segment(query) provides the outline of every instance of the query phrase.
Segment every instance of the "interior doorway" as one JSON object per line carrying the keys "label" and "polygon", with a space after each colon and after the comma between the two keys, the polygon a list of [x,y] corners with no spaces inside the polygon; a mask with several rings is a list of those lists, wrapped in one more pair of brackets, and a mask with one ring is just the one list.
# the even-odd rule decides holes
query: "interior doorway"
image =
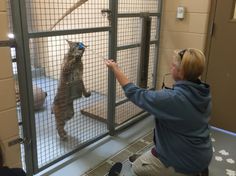
{"label": "interior doorway", "polygon": [[236,132],[236,120],[235,116],[236,112],[235,104],[236,96],[235,90],[236,82],[236,71],[235,67],[236,63],[236,12],[236,1],[234,0],[220,1],[222,0],[215,0],[211,2],[213,3],[211,23],[209,40],[208,51],[207,53],[208,57],[208,64],[206,76],[206,82],[210,84],[212,92],[213,107],[211,124],[215,126],[229,131]]}

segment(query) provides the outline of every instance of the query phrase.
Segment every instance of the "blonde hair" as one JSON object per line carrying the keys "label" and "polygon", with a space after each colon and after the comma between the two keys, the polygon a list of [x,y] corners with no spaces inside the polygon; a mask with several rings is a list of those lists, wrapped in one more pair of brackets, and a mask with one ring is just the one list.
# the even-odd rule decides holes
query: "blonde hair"
{"label": "blonde hair", "polygon": [[[191,81],[194,81],[198,79],[202,74],[204,70],[205,66],[205,56],[202,51],[194,48],[187,48],[189,49],[178,51],[176,50],[175,52],[177,56],[177,59],[179,67],[180,68],[183,75],[183,79]],[[181,59],[180,52],[183,52],[182,58]]]}

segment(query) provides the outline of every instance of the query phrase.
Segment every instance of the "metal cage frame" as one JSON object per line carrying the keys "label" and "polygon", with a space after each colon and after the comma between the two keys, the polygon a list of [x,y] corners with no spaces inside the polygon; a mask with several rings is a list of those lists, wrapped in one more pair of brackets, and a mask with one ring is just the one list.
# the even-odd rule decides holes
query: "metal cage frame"
{"label": "metal cage frame", "polygon": [[[126,102],[126,99],[116,102],[116,82],[115,77],[112,71],[108,70],[108,97],[107,110],[108,124],[107,122],[108,133],[103,134],[95,139],[88,141],[74,150],[58,158],[52,162],[42,167],[38,167],[37,152],[35,117],[33,107],[33,99],[32,76],[30,62],[30,55],[29,40],[34,38],[45,37],[90,33],[95,32],[109,32],[109,42],[108,49],[109,51],[108,56],[116,61],[118,51],[140,47],[142,43],[138,43],[122,46],[117,46],[118,19],[125,18],[140,17],[142,13],[118,13],[118,0],[109,0],[109,8],[111,12],[110,21],[110,25],[105,27],[89,28],[66,30],[47,31],[39,32],[29,32],[28,29],[25,0],[10,0],[11,8],[14,13],[12,13],[13,30],[14,32],[16,43],[16,52],[18,73],[21,101],[21,107],[24,141],[25,159],[27,174],[32,175],[37,173],[54,164],[64,158],[74,153],[108,135],[115,135],[116,133],[133,124],[147,115],[147,113],[141,113],[136,117],[121,125],[116,128],[115,121],[116,106]],[[158,0],[158,8],[157,13],[149,13],[149,16],[157,18],[156,35],[157,40],[151,40],[149,44],[154,46],[155,53],[153,67],[153,76],[152,89],[155,89],[157,84],[157,76],[158,58],[160,38],[160,31],[162,0]]]}

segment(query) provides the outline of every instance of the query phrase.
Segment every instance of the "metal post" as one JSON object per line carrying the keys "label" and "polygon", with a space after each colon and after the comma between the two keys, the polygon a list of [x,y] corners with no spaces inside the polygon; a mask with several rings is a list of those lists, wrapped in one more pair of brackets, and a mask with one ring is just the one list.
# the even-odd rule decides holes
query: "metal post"
{"label": "metal post", "polygon": [[159,57],[159,52],[160,42],[160,38],[161,22],[162,6],[162,0],[157,0],[158,2],[158,10],[159,16],[157,16],[156,36],[157,42],[155,44],[155,52],[154,59],[153,78],[153,84],[152,86],[155,90],[157,87],[157,81],[158,83],[157,76],[158,63]]}
{"label": "metal post", "polygon": [[24,146],[25,152],[25,158],[27,175],[31,176],[34,172],[35,165],[37,165],[37,159],[33,156],[37,156],[36,147],[36,139],[35,130],[31,130],[35,128],[34,113],[33,106],[33,95],[31,73],[30,59],[29,46],[28,29],[26,17],[25,0],[18,1],[20,0],[11,0],[11,6],[13,19],[13,31],[15,36],[16,44],[16,50],[17,66],[19,71],[18,74],[18,78],[20,90],[21,106],[21,111],[23,126],[23,132],[25,140]]}
{"label": "metal post", "polygon": [[[107,110],[108,128],[110,136],[115,134],[115,111],[116,91],[116,80],[114,74],[110,69],[108,72],[108,101]],[[109,58],[114,60],[115,62],[117,58],[117,22],[118,4],[118,0],[109,0],[109,7],[111,10],[111,20],[110,25],[111,23],[111,29],[109,32]]]}
{"label": "metal post", "polygon": [[148,76],[149,55],[150,51],[150,44],[151,26],[151,19],[148,13],[143,13],[142,15],[141,13],[142,22],[142,26],[141,41],[140,54],[140,58],[138,66],[138,79],[137,81],[139,86],[143,88],[147,88]]}

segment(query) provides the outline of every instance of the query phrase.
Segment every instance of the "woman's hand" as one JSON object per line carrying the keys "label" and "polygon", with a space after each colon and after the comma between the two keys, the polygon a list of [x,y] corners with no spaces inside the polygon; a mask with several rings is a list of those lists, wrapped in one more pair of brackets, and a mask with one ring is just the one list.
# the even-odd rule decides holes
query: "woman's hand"
{"label": "woman's hand", "polygon": [[104,61],[107,67],[111,69],[114,73],[116,78],[122,87],[123,86],[124,86],[130,82],[126,76],[119,68],[117,63],[113,60],[106,60]]}
{"label": "woman's hand", "polygon": [[113,60],[110,60],[108,59],[104,61],[107,67],[113,70],[114,72],[114,70],[119,68],[117,63]]}

